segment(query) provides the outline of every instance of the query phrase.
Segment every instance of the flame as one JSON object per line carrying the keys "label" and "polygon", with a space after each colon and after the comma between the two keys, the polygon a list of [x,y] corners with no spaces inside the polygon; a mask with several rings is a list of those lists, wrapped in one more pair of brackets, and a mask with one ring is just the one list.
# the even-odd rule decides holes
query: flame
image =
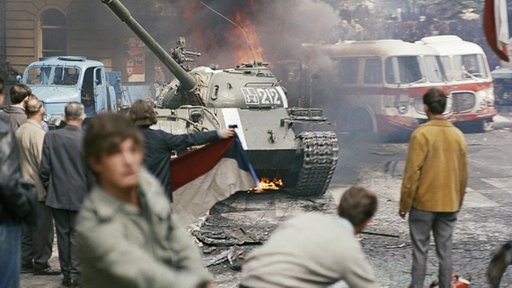
{"label": "flame", "polygon": [[260,43],[260,41],[256,31],[256,26],[251,23],[248,17],[245,16],[241,11],[237,11],[235,17],[235,22],[239,24],[245,31],[241,31],[235,27],[231,31],[226,31],[225,35],[230,41],[234,48],[233,57],[238,60],[239,63],[245,62],[260,61],[264,61],[263,50]]}
{"label": "flame", "polygon": [[259,192],[258,193],[270,190],[279,190],[281,189],[283,185],[283,181],[280,179],[275,178],[272,180],[268,179],[270,178],[262,177],[259,182],[257,187],[254,188],[249,191],[255,192]]}
{"label": "flame", "polygon": [[[215,63],[221,66],[234,66],[243,63],[251,63],[255,61],[260,61],[265,62],[265,58],[256,27],[251,20],[251,12],[255,11],[253,0],[249,0],[243,4],[238,4],[231,10],[227,9],[222,11],[224,16],[238,25],[241,29],[231,24],[226,20],[211,12],[206,12],[200,22],[196,23],[192,28],[197,50],[206,55],[214,51],[221,51],[231,63]],[[199,15],[198,11],[204,7],[196,2],[191,2],[184,5],[183,10],[183,15],[186,21],[192,21],[195,16]],[[223,31],[217,31],[218,27],[223,27]]]}

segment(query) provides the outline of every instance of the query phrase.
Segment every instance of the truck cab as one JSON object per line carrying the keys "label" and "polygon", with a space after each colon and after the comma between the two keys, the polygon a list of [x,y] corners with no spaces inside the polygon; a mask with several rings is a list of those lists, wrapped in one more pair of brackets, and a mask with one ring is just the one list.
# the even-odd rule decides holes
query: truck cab
{"label": "truck cab", "polygon": [[29,86],[37,97],[43,102],[47,115],[46,121],[51,125],[58,125],[63,118],[65,105],[69,102],[74,101],[82,103],[85,108],[86,117],[89,118],[103,111],[116,111],[117,107],[116,94],[113,86],[109,85],[107,81],[104,64],[98,61],[90,60],[82,56],[57,56],[55,57],[43,58],[28,65],[23,74],[21,82]]}

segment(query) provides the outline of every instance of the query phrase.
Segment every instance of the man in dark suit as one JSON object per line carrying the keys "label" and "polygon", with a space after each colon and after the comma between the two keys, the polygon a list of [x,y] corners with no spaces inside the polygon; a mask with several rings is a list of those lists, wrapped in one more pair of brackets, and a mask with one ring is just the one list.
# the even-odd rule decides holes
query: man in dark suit
{"label": "man in dark suit", "polygon": [[40,177],[47,192],[46,205],[51,207],[57,234],[57,244],[61,271],[64,277],[62,283],[65,287],[75,287],[79,285],[80,273],[76,239],[75,220],[82,203],[88,191],[87,170],[86,165],[83,159],[82,140],[83,134],[81,130],[81,126],[85,118],[84,105],[78,102],[69,102],[65,108],[65,120],[67,124],[64,128],[50,131],[44,137]]}

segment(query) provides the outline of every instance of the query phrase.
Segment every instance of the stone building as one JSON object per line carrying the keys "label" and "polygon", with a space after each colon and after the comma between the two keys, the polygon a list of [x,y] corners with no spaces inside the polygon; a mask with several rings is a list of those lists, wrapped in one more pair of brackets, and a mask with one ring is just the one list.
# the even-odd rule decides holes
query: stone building
{"label": "stone building", "polygon": [[[154,67],[159,65],[158,61],[153,55],[110,10],[107,6],[99,0],[0,0],[0,62],[9,64],[13,68],[21,73],[28,64],[42,57],[65,55],[85,56],[89,58],[103,62],[109,70],[122,72],[125,82],[128,76],[126,72],[131,72],[130,61],[130,54],[136,46],[138,52],[142,51],[144,59],[141,69],[147,81],[154,79]],[[182,14],[175,1],[155,0],[142,1],[134,0],[122,0],[123,4],[130,10],[132,14],[159,42],[166,49],[172,48],[178,35],[174,35],[172,27],[178,27],[177,22]]]}

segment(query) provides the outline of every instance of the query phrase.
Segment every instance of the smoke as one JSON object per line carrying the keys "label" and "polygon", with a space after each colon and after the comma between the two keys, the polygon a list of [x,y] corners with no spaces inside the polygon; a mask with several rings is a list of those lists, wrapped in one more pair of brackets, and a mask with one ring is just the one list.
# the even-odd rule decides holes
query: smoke
{"label": "smoke", "polygon": [[[238,64],[241,59],[233,59],[232,55],[238,50],[246,50],[248,59],[244,59],[245,63],[260,60],[271,63],[283,59],[288,59],[298,57],[300,52],[301,44],[305,42],[324,42],[339,21],[336,11],[325,2],[312,0],[285,0],[277,1],[271,0],[247,1],[233,0],[215,0],[204,3],[240,26],[251,37],[256,36],[258,42],[247,43],[243,32],[236,26],[203,5],[199,1],[189,2],[181,2],[185,16],[182,21],[183,25],[181,31],[187,39],[188,46],[194,47],[204,54],[199,60],[203,65],[216,64],[220,67],[231,67]],[[254,50],[261,50],[262,59],[252,59],[248,45],[259,45],[260,47],[250,47]],[[254,31],[256,35],[252,35]]]}

